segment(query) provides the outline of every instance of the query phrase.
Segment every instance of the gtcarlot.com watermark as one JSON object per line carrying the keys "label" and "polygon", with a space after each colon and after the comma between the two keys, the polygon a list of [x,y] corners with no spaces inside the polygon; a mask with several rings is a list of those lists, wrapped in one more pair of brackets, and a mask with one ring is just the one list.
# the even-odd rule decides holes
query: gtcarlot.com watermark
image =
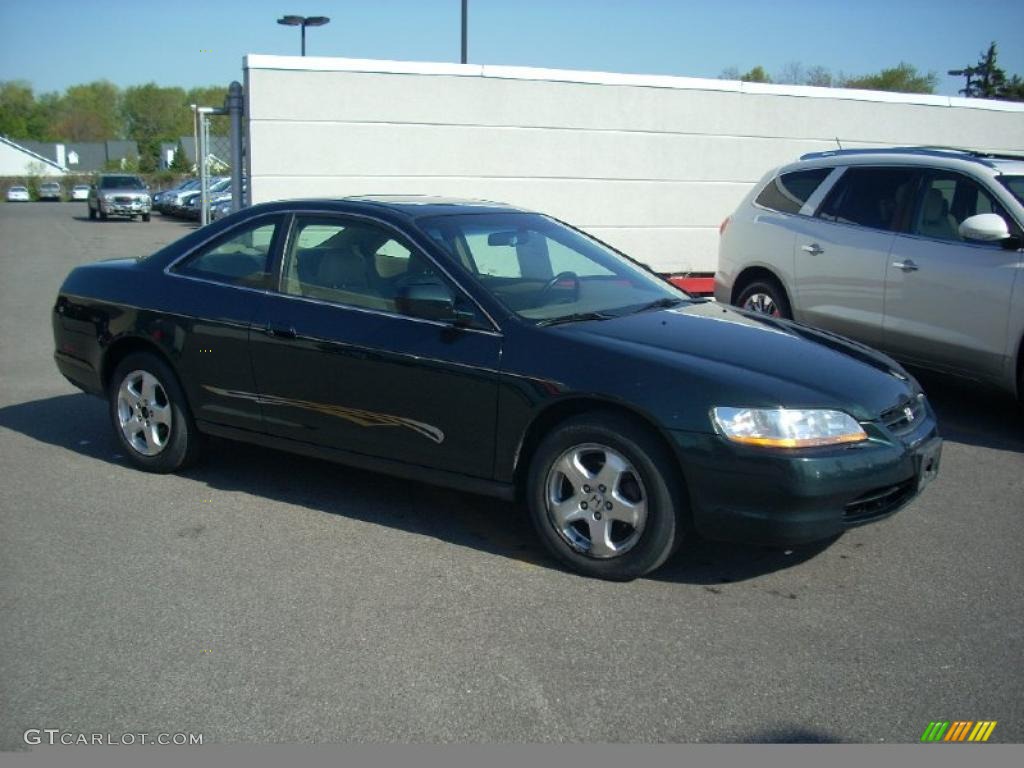
{"label": "gtcarlot.com watermark", "polygon": [[203,733],[160,733],[154,734],[142,732],[138,733],[77,733],[47,728],[45,729],[27,729],[22,736],[26,745],[96,745],[100,746],[169,745],[183,746],[203,744]]}

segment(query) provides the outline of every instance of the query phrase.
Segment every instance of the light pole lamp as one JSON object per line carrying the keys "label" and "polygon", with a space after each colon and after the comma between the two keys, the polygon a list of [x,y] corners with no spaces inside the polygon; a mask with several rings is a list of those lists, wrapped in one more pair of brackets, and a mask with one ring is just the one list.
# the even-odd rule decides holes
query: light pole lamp
{"label": "light pole lamp", "polygon": [[306,26],[322,26],[327,24],[330,20],[328,17],[320,16],[307,17],[295,15],[287,15],[278,19],[277,23],[288,26],[301,26],[301,55],[306,56],[305,46]]}

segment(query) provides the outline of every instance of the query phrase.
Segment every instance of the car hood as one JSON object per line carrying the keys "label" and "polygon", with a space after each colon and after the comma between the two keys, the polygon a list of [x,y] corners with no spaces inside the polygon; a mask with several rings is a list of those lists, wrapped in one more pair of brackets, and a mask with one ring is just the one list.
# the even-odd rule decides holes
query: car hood
{"label": "car hood", "polygon": [[841,336],[788,321],[757,315],[711,301],[699,301],[670,309],[646,311],[614,319],[557,326],[558,330],[581,339],[614,347],[620,353],[655,358],[721,386],[722,405],[775,405],[840,408],[865,421],[877,418],[879,414],[910,398],[918,389],[916,382],[895,361],[883,354]]}

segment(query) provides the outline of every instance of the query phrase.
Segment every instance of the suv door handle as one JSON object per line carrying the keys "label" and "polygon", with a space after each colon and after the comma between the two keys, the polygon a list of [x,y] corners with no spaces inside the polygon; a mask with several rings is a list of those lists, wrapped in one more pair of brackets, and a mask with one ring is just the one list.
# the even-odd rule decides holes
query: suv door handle
{"label": "suv door handle", "polygon": [[294,327],[285,328],[279,327],[268,326],[267,325],[262,330],[265,335],[275,338],[286,339],[293,339],[297,338],[297,333]]}
{"label": "suv door handle", "polygon": [[820,245],[816,243],[811,244],[802,246],[802,250],[810,254],[815,256],[820,255],[824,253],[824,249],[820,247]]}
{"label": "suv door handle", "polygon": [[907,259],[902,262],[893,262],[892,266],[900,269],[905,272],[911,272],[920,269],[912,259]]}

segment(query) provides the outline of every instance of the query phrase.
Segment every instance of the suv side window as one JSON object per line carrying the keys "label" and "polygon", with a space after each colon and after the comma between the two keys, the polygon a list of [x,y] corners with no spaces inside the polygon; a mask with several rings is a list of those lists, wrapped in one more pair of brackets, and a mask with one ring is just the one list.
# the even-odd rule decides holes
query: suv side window
{"label": "suv side window", "polygon": [[912,234],[948,241],[962,241],[958,225],[971,216],[982,213],[996,213],[1006,221],[1012,234],[1021,234],[1014,221],[997,201],[975,181],[956,172],[935,172],[926,179],[914,213],[911,229]]}
{"label": "suv side window", "polygon": [[797,213],[831,172],[832,168],[819,168],[799,171],[794,171],[778,175],[769,182],[754,201],[759,205],[780,212],[793,214]]}
{"label": "suv side window", "polygon": [[228,234],[202,249],[174,268],[175,273],[233,285],[263,289],[271,286],[270,260],[275,236],[278,230],[279,216],[269,219],[260,219],[238,229],[231,230]]}
{"label": "suv side window", "polygon": [[854,167],[847,168],[832,190],[817,215],[822,219],[839,223],[858,225],[882,230],[901,231],[906,228],[906,218],[911,206],[917,174],[916,169],[895,167]]}

